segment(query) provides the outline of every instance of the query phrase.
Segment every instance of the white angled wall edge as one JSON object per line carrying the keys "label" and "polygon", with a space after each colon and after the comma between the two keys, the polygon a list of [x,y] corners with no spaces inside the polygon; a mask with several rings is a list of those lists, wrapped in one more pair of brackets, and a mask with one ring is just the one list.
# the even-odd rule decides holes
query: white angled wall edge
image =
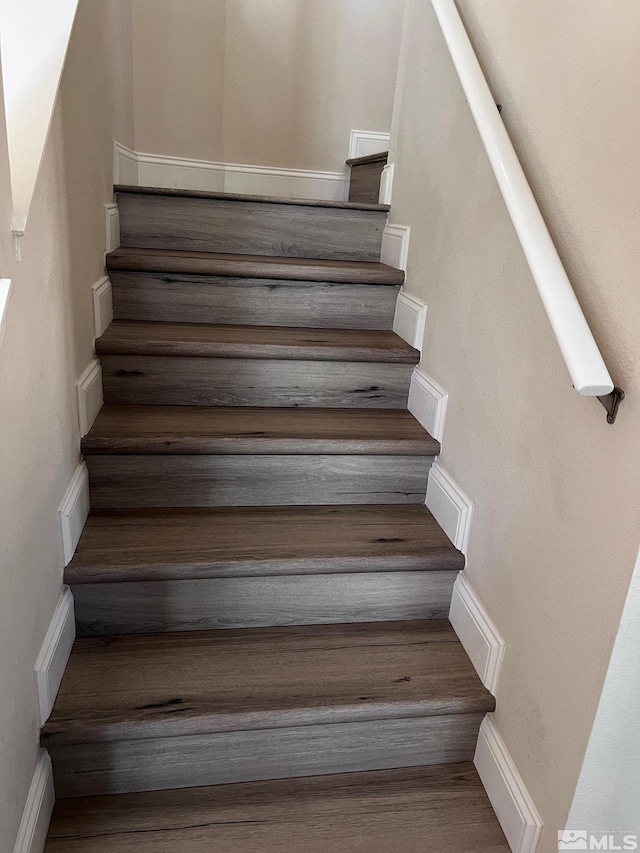
{"label": "white angled wall edge", "polygon": [[428,432],[441,443],[443,436],[448,396],[447,392],[417,366],[412,375],[409,393],[408,410]]}
{"label": "white angled wall edge", "polygon": [[64,586],[35,666],[35,676],[38,701],[39,725],[44,725],[51,713],[76,635],[73,597],[69,587]]}
{"label": "white angled wall edge", "polygon": [[92,294],[94,314],[95,336],[97,338],[101,336],[113,320],[113,309],[112,288],[110,280],[107,275],[92,285]]}
{"label": "white angled wall edge", "polygon": [[394,318],[393,331],[412,346],[422,352],[423,348],[427,311],[427,305],[417,298],[401,290],[398,295]]}
{"label": "white angled wall edge", "polygon": [[90,507],[88,470],[84,462],[80,462],[75,472],[59,508],[59,521],[63,562],[65,566],[71,561],[88,515]]}
{"label": "white angled wall edge", "polygon": [[476,768],[497,817],[513,853],[535,853],[543,826],[542,820],[504,743],[496,728],[492,714],[486,716],[481,725],[474,760]]}
{"label": "white angled wall edge", "polygon": [[388,265],[406,272],[408,256],[410,236],[410,226],[387,224],[384,229],[382,241],[381,256],[381,262]]}
{"label": "white angled wall edge", "polygon": [[79,424],[81,437],[85,436],[89,431],[103,404],[102,373],[100,363],[97,359],[94,359],[80,377],[76,384]]}
{"label": "white angled wall edge", "polygon": [[464,573],[460,572],[454,585],[449,617],[451,623],[462,645],[486,688],[495,696],[505,649],[505,642]]}
{"label": "white angled wall edge", "polygon": [[356,158],[381,153],[389,150],[390,136],[390,132],[381,132],[357,130],[351,130],[348,159]]}
{"label": "white angled wall edge", "polygon": [[114,203],[104,204],[105,214],[105,251],[108,253],[116,250],[120,245],[120,218],[117,204]]}
{"label": "white angled wall edge", "polygon": [[55,796],[51,761],[46,750],[41,749],[32,780],[15,844],[12,853],[42,853],[45,846],[47,834],[55,800]]}
{"label": "white angled wall edge", "polygon": [[426,505],[451,541],[462,553],[466,555],[472,516],[473,504],[451,477],[436,460],[430,469],[427,490]]}
{"label": "white angled wall edge", "polygon": [[392,196],[394,172],[394,163],[387,163],[383,169],[381,177],[379,199],[379,203],[390,205],[392,201]]}

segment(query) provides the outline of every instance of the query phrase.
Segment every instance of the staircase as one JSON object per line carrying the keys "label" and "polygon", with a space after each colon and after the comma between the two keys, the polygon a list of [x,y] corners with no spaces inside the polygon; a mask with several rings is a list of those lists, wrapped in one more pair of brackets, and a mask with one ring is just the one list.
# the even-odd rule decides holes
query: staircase
{"label": "staircase", "polygon": [[114,321],[95,345],[103,368],[105,405],[81,446],[89,470],[92,511],[65,579],[74,592],[78,635],[42,744],[52,756],[57,797],[46,853],[184,853],[270,851],[407,851],[504,853],[508,848],[471,762],[481,719],[495,707],[446,619],[453,583],[464,561],[424,506],[428,470],[440,447],[406,410],[411,373],[420,356],[390,330],[402,273],[378,262],[387,207],[359,202],[301,201],[183,191],[117,187],[123,245],[107,259],[114,295]]}

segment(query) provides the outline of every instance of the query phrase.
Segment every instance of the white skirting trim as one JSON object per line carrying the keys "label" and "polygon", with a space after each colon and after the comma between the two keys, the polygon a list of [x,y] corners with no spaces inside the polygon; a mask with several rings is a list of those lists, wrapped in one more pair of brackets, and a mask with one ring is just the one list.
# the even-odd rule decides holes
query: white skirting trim
{"label": "white skirting trim", "polygon": [[350,136],[350,141],[348,159],[356,158],[384,152],[389,150],[390,136],[390,132],[383,132],[352,130]]}
{"label": "white skirting trim", "polygon": [[86,369],[76,383],[79,422],[81,437],[85,436],[89,431],[103,404],[102,374],[100,362],[95,358]]}
{"label": "white skirting trim", "polygon": [[381,177],[379,199],[379,203],[390,205],[392,201],[392,195],[394,172],[394,163],[388,163],[384,166]]}
{"label": "white skirting trim", "polygon": [[279,168],[266,166],[213,162],[135,152],[116,143],[114,147],[114,166],[115,182],[144,186],[153,186],[172,189],[189,189],[213,192],[222,192],[342,201],[348,198],[349,176],[347,171],[333,172]]}
{"label": "white skirting trim", "polygon": [[472,516],[473,504],[451,477],[436,460],[430,469],[427,490],[426,505],[455,546],[466,555]]}
{"label": "white skirting trim", "polygon": [[92,293],[94,313],[95,335],[96,339],[101,336],[113,320],[113,311],[112,288],[109,278],[105,276],[92,285]]}
{"label": "white skirting trim", "polygon": [[398,295],[393,326],[393,331],[412,346],[422,352],[424,343],[424,338],[426,323],[427,305],[417,298],[401,290]]}
{"label": "white skirting trim", "polygon": [[51,761],[46,750],[40,750],[39,756],[30,787],[13,853],[41,853],[44,849],[55,798]]}
{"label": "white skirting trim", "polygon": [[76,635],[73,597],[69,587],[64,586],[35,666],[35,673],[40,726],[44,725],[51,713]]}
{"label": "white skirting trim", "polygon": [[429,433],[439,441],[442,441],[448,396],[447,392],[417,366],[412,375],[409,394],[408,410]]}
{"label": "white skirting trim", "polygon": [[11,288],[11,279],[0,279],[0,343],[2,340],[3,332],[5,325],[6,308],[8,303],[9,295]]}
{"label": "white skirting trim", "polygon": [[120,245],[120,219],[117,204],[114,203],[104,204],[105,214],[105,251],[108,253],[116,250]]}
{"label": "white skirting trim", "polygon": [[494,624],[475,591],[466,578],[465,573],[461,571],[456,580],[453,592],[449,617],[451,623],[467,654],[486,688],[494,695],[496,694],[500,671],[505,652],[505,642]]}
{"label": "white skirting trim", "polygon": [[90,507],[88,470],[84,462],[81,462],[76,469],[59,509],[59,521],[62,549],[63,563],[65,567],[71,561],[88,515]]}
{"label": "white skirting trim", "polygon": [[487,715],[481,726],[474,761],[477,770],[498,819],[513,853],[535,853],[543,826],[540,816],[508,751],[493,722],[493,715]]}
{"label": "white skirting trim", "polygon": [[383,233],[381,255],[381,262],[398,269],[406,271],[409,247],[410,235],[410,226],[387,224]]}

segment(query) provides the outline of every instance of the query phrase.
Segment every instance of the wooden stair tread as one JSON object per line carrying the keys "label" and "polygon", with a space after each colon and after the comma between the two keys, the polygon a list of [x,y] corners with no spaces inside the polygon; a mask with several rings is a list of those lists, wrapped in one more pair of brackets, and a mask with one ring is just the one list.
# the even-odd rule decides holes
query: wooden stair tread
{"label": "wooden stair tread", "polygon": [[408,411],[388,409],[333,409],[240,407],[236,408],[183,406],[108,405],[103,407],[89,433],[82,439],[82,451],[86,454],[320,454],[353,454],[434,456],[439,452],[440,444],[426,432]]}
{"label": "wooden stair tread", "polygon": [[392,331],[384,330],[289,328],[280,327],[134,321],[113,321],[102,337],[95,342],[98,355],[119,354],[173,356],[280,359],[418,364],[421,355]]}
{"label": "wooden stair tread", "polygon": [[79,639],[75,643],[51,717],[43,729],[43,744],[79,743],[300,726],[374,720],[482,713],[494,710],[495,701],[481,683],[448,621],[442,620],[225,630]]}
{"label": "wooden stair tread", "polygon": [[418,505],[210,508],[93,511],[88,518],[74,557],[65,572],[65,583],[72,584],[224,577],[237,577],[391,571],[457,571],[464,567],[464,557],[451,543],[426,507]]}
{"label": "wooden stair tread", "polygon": [[159,249],[121,247],[107,255],[106,261],[108,270],[136,272],[162,272],[166,273],[308,281],[336,283],[353,283],[383,285],[403,285],[405,275],[403,271],[381,263],[356,261],[316,260],[312,259]]}
{"label": "wooden stair tread", "polygon": [[246,194],[238,194],[195,190],[123,185],[116,185],[113,190],[117,194],[130,194],[163,196],[246,202],[259,202],[267,204],[277,204],[310,207],[318,207],[338,209],[365,210],[389,212],[390,206],[388,205],[318,199],[306,199]]}
{"label": "wooden stair tread", "polygon": [[475,769],[470,763],[225,785],[209,787],[62,800],[56,802],[45,853],[103,853],[107,837],[109,853],[159,853],[160,849],[192,853],[209,853],[215,849],[229,853],[276,853],[321,853],[388,852],[395,849],[404,853],[475,853],[509,853],[509,848]]}
{"label": "wooden stair tread", "polygon": [[346,159],[346,164],[353,167],[354,166],[364,165],[372,163],[387,162],[389,153],[388,151],[381,152],[359,157]]}

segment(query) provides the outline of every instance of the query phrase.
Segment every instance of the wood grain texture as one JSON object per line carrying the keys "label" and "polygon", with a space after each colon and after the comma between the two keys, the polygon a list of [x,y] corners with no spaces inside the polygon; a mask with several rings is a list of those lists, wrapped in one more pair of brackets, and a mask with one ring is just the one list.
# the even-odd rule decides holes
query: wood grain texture
{"label": "wood grain texture", "polygon": [[197,190],[134,186],[130,185],[117,185],[113,188],[116,194],[131,195],[164,196],[170,199],[182,198],[199,199],[197,200],[207,199],[217,201],[255,202],[297,207],[313,207],[337,209],[370,210],[389,212],[389,206],[377,204],[372,205],[325,199],[304,199],[248,194],[238,194]]}
{"label": "wood grain texture", "polygon": [[107,270],[112,270],[204,275],[320,282],[383,285],[403,285],[405,275],[403,271],[378,262],[344,261],[321,259],[304,259],[267,256],[171,250],[120,247],[106,256]]}
{"label": "wood grain texture", "polygon": [[376,203],[379,197],[382,173],[386,163],[386,159],[377,159],[366,163],[356,164],[352,164],[350,176],[349,195],[349,200],[355,202]]}
{"label": "wood grain texture", "polygon": [[316,409],[250,408],[155,406],[104,406],[89,432],[81,443],[84,454],[244,454],[386,454],[433,456],[439,452],[439,443],[428,434],[409,412],[400,410]]}
{"label": "wood grain texture", "polygon": [[280,360],[119,355],[102,355],[101,359],[104,400],[107,404],[126,405],[254,407],[370,409],[406,409],[412,372],[412,365],[357,362]]}
{"label": "wood grain texture", "polygon": [[128,247],[268,255],[286,257],[379,262],[383,229],[387,218],[386,210],[328,206],[294,205],[252,200],[159,194],[118,193],[122,245]]}
{"label": "wood grain texture", "polygon": [[420,353],[390,330],[370,330],[299,328],[241,325],[213,325],[201,323],[114,321],[96,342],[97,355],[110,355],[117,354],[221,358],[278,359],[392,363],[416,365],[420,359]]}
{"label": "wood grain texture", "polygon": [[274,507],[91,511],[73,558],[65,572],[65,583],[72,585],[140,581],[345,573],[459,571],[464,568],[464,557],[451,543],[424,505],[399,505],[373,506]]}
{"label": "wood grain texture", "polygon": [[111,271],[110,276],[112,284],[114,314],[115,320],[161,321],[185,323],[250,324],[256,326],[318,327],[345,329],[392,329],[399,286],[302,281],[298,280],[192,275],[177,273],[131,272]]}
{"label": "wood grain texture", "polygon": [[56,794],[58,798],[167,789],[373,770],[472,761],[482,714],[463,714],[241,731],[124,741],[53,745],[49,747],[56,781]]}
{"label": "wood grain texture", "polygon": [[299,779],[60,801],[56,804],[45,853],[211,853],[218,850],[227,853],[301,853],[390,853],[509,853],[509,848],[472,763]]}
{"label": "wood grain texture", "polygon": [[75,642],[52,715],[43,729],[44,745],[147,739],[232,731],[369,721],[374,720],[483,713],[494,710],[495,701],[481,683],[448,621],[424,621],[245,629],[80,639]]}
{"label": "wood grain texture", "polygon": [[307,575],[167,580],[140,582],[83,584],[73,587],[76,622],[79,635],[131,634],[255,627],[427,619],[442,619],[448,616],[456,571],[445,571]]}
{"label": "wood grain texture", "polygon": [[90,478],[91,503],[94,508],[192,507],[285,505],[424,504],[428,474],[433,456],[295,455],[86,455]]}

